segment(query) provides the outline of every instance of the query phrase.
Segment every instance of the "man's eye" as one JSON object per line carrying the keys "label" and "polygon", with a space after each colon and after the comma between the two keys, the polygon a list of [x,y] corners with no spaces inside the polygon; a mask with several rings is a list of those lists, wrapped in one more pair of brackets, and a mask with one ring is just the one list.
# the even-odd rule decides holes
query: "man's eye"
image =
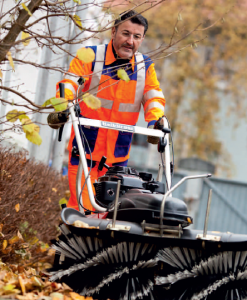
{"label": "man's eye", "polygon": [[139,35],[134,35],[134,39],[139,40],[137,39],[141,39],[141,36]]}
{"label": "man's eye", "polygon": [[125,32],[122,33],[122,34],[127,37],[128,35],[129,37],[129,33]]}

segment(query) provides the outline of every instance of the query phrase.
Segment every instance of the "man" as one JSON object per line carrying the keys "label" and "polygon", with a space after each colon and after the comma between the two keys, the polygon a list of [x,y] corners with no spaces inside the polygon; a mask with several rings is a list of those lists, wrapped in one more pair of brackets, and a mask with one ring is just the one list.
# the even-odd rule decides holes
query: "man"
{"label": "man", "polygon": [[[96,110],[91,109],[83,102],[80,103],[81,115],[86,118],[108,121],[131,125],[135,125],[138,119],[141,106],[142,103],[144,108],[145,119],[148,123],[148,127],[152,128],[157,120],[164,115],[165,100],[157,79],[153,63],[151,59],[137,51],[142,43],[148,28],[148,21],[141,15],[137,15],[136,11],[130,11],[121,15],[121,19],[116,20],[111,35],[112,38],[108,45],[93,46],[89,48],[94,50],[96,57],[94,62],[85,64],[77,58],[73,58],[69,69],[64,78],[61,82],[65,83],[65,97],[68,99],[75,99],[78,86],[77,80],[74,74],[83,77],[85,81],[82,92],[89,92],[101,100],[101,108]],[[126,166],[128,161],[130,148],[132,137],[132,133],[121,132],[99,128],[82,126],[82,130],[88,142],[85,146],[88,162],[88,166],[90,166],[90,151],[93,159],[91,174],[91,178],[92,184],[100,176],[104,175],[106,170],[99,172],[97,167],[103,155],[107,157],[106,163],[111,166],[116,165]],[[76,175],[79,162],[79,157],[72,156],[71,152],[73,147],[77,147],[73,127],[68,147],[69,155],[68,173],[71,195],[67,206],[78,209],[76,194]],[[82,193],[84,207],[92,211],[93,209],[89,199],[86,186]],[[117,76],[117,70],[124,67],[130,79],[129,83],[121,80]],[[157,138],[148,137],[148,141],[152,143],[158,143]],[[57,97],[59,97],[58,85],[57,87]],[[82,178],[83,183],[86,178]]]}

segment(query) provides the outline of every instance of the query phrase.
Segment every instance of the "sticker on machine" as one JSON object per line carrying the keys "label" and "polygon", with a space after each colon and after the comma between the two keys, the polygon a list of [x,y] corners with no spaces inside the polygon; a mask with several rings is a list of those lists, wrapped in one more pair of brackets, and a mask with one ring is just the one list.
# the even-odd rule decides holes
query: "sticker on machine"
{"label": "sticker on machine", "polygon": [[122,131],[134,132],[135,127],[134,126],[121,124],[109,122],[103,121],[101,121],[101,125],[106,128],[109,128],[117,130]]}

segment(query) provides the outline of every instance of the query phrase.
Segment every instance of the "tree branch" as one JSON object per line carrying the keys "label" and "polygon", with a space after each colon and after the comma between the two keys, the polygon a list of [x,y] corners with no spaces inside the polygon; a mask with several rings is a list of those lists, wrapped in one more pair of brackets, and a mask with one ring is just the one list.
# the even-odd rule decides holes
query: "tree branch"
{"label": "tree branch", "polygon": [[[14,24],[4,39],[3,38],[2,44],[0,47],[0,62],[5,58],[8,52],[20,33],[23,29],[30,16],[26,10],[22,9],[20,12],[18,17]],[[31,0],[28,6],[29,11],[32,13],[38,9],[42,1],[43,0]]]}

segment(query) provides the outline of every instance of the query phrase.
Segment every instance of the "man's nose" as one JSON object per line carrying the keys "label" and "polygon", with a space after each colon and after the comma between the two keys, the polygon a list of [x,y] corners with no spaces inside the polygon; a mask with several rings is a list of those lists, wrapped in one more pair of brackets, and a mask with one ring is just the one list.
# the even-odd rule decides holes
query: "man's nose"
{"label": "man's nose", "polygon": [[132,34],[131,33],[128,37],[127,41],[129,45],[130,44],[133,45],[133,43],[134,39]]}

